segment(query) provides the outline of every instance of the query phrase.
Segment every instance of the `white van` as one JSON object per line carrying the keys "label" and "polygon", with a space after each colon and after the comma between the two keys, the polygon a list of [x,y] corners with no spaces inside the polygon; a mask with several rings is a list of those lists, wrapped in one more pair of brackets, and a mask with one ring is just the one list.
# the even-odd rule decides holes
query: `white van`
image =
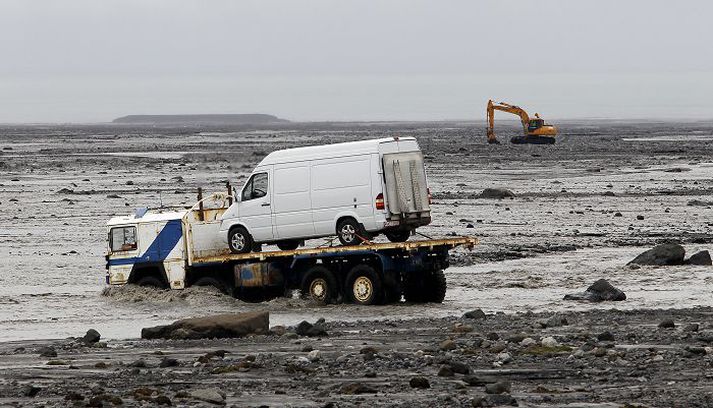
{"label": "white van", "polygon": [[414,137],[388,138],[282,150],[271,153],[260,162],[240,192],[235,192],[236,202],[222,215],[220,233],[234,253],[249,252],[263,243],[276,243],[281,250],[296,249],[304,239],[337,235],[343,245],[356,245],[382,232],[393,242],[405,242],[416,228],[430,223],[430,199],[422,154]]}

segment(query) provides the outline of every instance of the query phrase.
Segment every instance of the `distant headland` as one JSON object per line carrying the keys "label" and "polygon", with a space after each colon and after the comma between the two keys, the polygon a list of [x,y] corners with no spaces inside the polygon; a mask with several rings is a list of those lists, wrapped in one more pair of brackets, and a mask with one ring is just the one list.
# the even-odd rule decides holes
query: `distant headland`
{"label": "distant headland", "polygon": [[111,123],[130,124],[157,125],[254,125],[277,124],[290,123],[290,121],[267,114],[181,114],[179,115],[128,115],[114,119]]}

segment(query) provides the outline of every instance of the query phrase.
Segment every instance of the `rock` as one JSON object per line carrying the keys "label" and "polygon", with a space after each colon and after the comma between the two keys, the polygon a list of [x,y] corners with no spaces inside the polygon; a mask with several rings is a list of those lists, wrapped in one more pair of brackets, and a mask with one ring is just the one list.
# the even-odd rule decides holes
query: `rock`
{"label": "rock", "polygon": [[475,309],[465,313],[462,318],[475,319],[486,319],[486,314],[480,309]]}
{"label": "rock", "polygon": [[65,395],[64,400],[69,401],[80,401],[84,400],[84,396],[74,391],[70,391]]}
{"label": "rock", "polygon": [[497,199],[512,198],[516,195],[510,190],[503,188],[487,188],[476,198],[489,199]]}
{"label": "rock", "polygon": [[544,347],[549,348],[553,348],[558,346],[559,344],[555,338],[551,337],[546,337],[541,340],[541,345]]}
{"label": "rock", "polygon": [[37,351],[40,357],[47,357],[51,358],[53,357],[57,357],[57,353],[55,349],[53,347],[49,346],[40,347]]}
{"label": "rock", "polygon": [[623,217],[622,213],[620,212],[616,212],[614,215],[614,217]]}
{"label": "rock", "polygon": [[225,405],[225,396],[221,391],[216,388],[209,388],[203,389],[193,390],[189,392],[189,396],[194,399],[210,403],[216,405]]}
{"label": "rock", "polygon": [[430,388],[430,384],[427,378],[419,376],[415,376],[417,377],[412,377],[409,382],[409,385],[413,388],[426,389]]}
{"label": "rock", "polygon": [[147,367],[146,363],[144,359],[141,358],[137,360],[128,365],[129,367],[138,368],[145,368]]}
{"label": "rock", "polygon": [[27,384],[20,388],[20,392],[23,396],[31,398],[35,397],[41,390],[41,388],[31,385],[32,384]]}
{"label": "rock", "polygon": [[101,338],[101,336],[99,332],[94,329],[89,329],[86,333],[81,339],[84,343],[89,344],[93,344],[98,342]]}
{"label": "rock", "polygon": [[510,362],[511,360],[512,362],[512,358],[510,354],[506,352],[502,352],[497,355],[497,361],[502,364],[505,364]]}
{"label": "rock", "polygon": [[545,320],[542,320],[538,322],[542,328],[553,327],[559,327],[568,325],[569,323],[566,318],[558,314],[556,314]]}
{"label": "rock", "polygon": [[536,340],[533,339],[528,337],[528,338],[523,339],[519,344],[524,347],[527,347],[533,345],[537,343]]}
{"label": "rock", "polygon": [[238,314],[225,314],[179,320],[169,325],[146,328],[142,329],[141,335],[142,339],[189,339],[212,338],[229,338],[242,337],[251,334],[266,334],[269,330],[269,312],[249,312]]}
{"label": "rock", "polygon": [[688,201],[687,206],[713,206],[713,201],[707,201],[695,200],[696,199]]}
{"label": "rock", "polygon": [[590,301],[590,302],[613,301],[622,301],[626,299],[626,295],[620,290],[611,285],[608,281],[601,279],[592,284],[585,292],[565,295],[564,300]]}
{"label": "rock", "polygon": [[286,334],[287,330],[285,326],[281,325],[275,325],[277,326],[273,326],[270,330],[270,333],[277,336],[281,336]]}
{"label": "rock", "polygon": [[315,362],[320,360],[321,358],[321,354],[319,350],[313,350],[308,353],[307,358],[310,362]]}
{"label": "rock", "polygon": [[658,326],[660,328],[674,328],[675,326],[675,324],[673,320],[671,319],[666,319],[662,321],[661,321]]}
{"label": "rock", "polygon": [[456,349],[456,345],[454,341],[450,339],[447,339],[440,343],[439,348],[444,351],[447,351]]}
{"label": "rock", "polygon": [[467,383],[468,385],[473,386],[483,386],[488,384],[495,383],[498,381],[495,377],[479,375],[468,375],[463,377],[463,381]]}
{"label": "rock", "polygon": [[485,385],[485,392],[488,394],[498,394],[509,393],[511,389],[511,384],[506,381],[500,381],[495,383]]}
{"label": "rock", "polygon": [[303,321],[295,327],[295,333],[300,336],[315,337],[323,337],[328,336],[325,325],[325,321],[323,318],[319,318],[313,325],[306,321]]}
{"label": "rock", "polygon": [[679,265],[683,264],[685,254],[685,250],[681,245],[675,244],[660,244],[636,257],[628,264],[649,265],[661,266],[668,265]]}
{"label": "rock", "polygon": [[614,341],[614,336],[611,332],[607,331],[604,331],[597,336],[597,339],[600,341]]}
{"label": "rock", "polygon": [[699,356],[706,355],[707,353],[705,348],[704,347],[692,346],[688,346],[684,349],[692,356]]}
{"label": "rock", "polygon": [[643,220],[646,218],[642,215],[637,215],[636,219],[639,220]]}
{"label": "rock", "polygon": [[454,376],[454,373],[450,366],[446,365],[442,365],[444,366],[441,366],[437,374],[440,377],[450,377]]}
{"label": "rock", "polygon": [[368,384],[358,383],[349,383],[343,385],[340,389],[340,393],[349,395],[366,394],[370,394],[377,393],[377,389]]}
{"label": "rock", "polygon": [[170,398],[164,395],[158,395],[157,397],[153,399],[153,402],[157,405],[161,405],[172,406],[172,402],[171,402]]}
{"label": "rock", "polygon": [[705,250],[696,253],[686,260],[685,259],[684,264],[689,265],[696,265],[709,266],[713,265],[713,262],[710,255],[709,251]]}
{"label": "rock", "polygon": [[507,394],[490,394],[483,396],[474,398],[471,403],[473,407],[488,407],[511,406],[518,406],[517,401],[511,395]]}
{"label": "rock", "polygon": [[682,330],[685,332],[698,332],[699,328],[699,325],[696,323],[692,323],[685,326],[684,326]]}
{"label": "rock", "polygon": [[158,366],[162,368],[173,367],[179,366],[179,363],[177,359],[174,358],[164,357]]}
{"label": "rock", "polygon": [[456,361],[452,361],[448,363],[448,364],[452,372],[459,374],[469,374],[470,372],[470,368],[466,364]]}

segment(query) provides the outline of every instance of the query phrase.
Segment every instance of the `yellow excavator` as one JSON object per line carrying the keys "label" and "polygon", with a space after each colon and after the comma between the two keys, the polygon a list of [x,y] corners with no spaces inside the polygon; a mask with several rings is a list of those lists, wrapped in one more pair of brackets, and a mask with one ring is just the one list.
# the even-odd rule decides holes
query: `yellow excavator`
{"label": "yellow excavator", "polygon": [[524,135],[511,138],[511,142],[515,144],[554,144],[557,133],[557,129],[555,126],[548,124],[536,113],[534,118],[531,119],[525,110],[517,106],[502,102],[498,103],[489,100],[487,107],[487,118],[488,122],[487,133],[488,144],[499,144],[494,132],[494,114],[496,110],[512,113],[519,116],[523,127]]}

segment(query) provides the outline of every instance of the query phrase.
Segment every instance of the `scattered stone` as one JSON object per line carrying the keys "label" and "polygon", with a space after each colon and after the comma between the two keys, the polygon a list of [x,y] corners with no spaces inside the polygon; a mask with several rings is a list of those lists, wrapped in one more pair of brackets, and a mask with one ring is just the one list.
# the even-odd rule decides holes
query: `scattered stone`
{"label": "scattered stone", "polygon": [[472,400],[472,407],[488,407],[511,406],[518,406],[517,401],[511,395],[507,394],[489,394],[481,397],[477,397]]}
{"label": "scattered stone", "polygon": [[682,330],[685,332],[698,332],[699,328],[699,324],[695,323],[685,325]]}
{"label": "scattered stone", "polygon": [[456,345],[454,341],[450,339],[447,339],[440,343],[439,348],[444,351],[447,351],[456,349]]}
{"label": "scattered stone", "polygon": [[210,403],[216,405],[225,405],[225,395],[221,391],[216,388],[209,388],[203,389],[193,390],[189,392],[190,398]]}
{"label": "scattered stone", "polygon": [[474,319],[486,319],[486,315],[482,310],[478,308],[467,312],[463,315],[463,318]]}
{"label": "scattered stone", "polygon": [[687,206],[713,206],[713,201],[707,201],[695,200],[696,199],[688,201]]}
{"label": "scattered stone", "polygon": [[348,395],[369,394],[378,393],[377,389],[372,386],[368,384],[358,383],[350,383],[343,385],[340,389],[340,393]]}
{"label": "scattered stone", "polygon": [[559,327],[568,325],[569,323],[566,318],[558,314],[556,314],[545,320],[542,320],[538,322],[542,328],[553,327]]}
{"label": "scattered stone", "polygon": [[623,214],[620,212],[616,212],[614,215],[614,217],[623,217]]}
{"label": "scattered stone", "polygon": [[409,385],[413,388],[426,389],[430,388],[430,384],[427,378],[419,376],[415,376],[417,377],[412,377],[409,382]]}
{"label": "scattered stone", "polygon": [[30,384],[28,384],[21,387],[20,392],[23,396],[31,398],[34,398],[41,390],[41,388],[35,386]]}
{"label": "scattered stone", "polygon": [[467,383],[468,385],[473,386],[483,386],[489,384],[495,383],[499,380],[495,377],[478,375],[468,375],[463,377],[463,381]]}
{"label": "scattered stone", "polygon": [[510,190],[503,188],[487,188],[476,198],[489,199],[497,199],[512,198],[516,195]]}
{"label": "scattered stone", "polygon": [[537,341],[531,338],[527,337],[528,338],[523,339],[519,344],[524,347],[527,347],[533,345],[537,343]]}
{"label": "scattered stone", "polygon": [[51,358],[53,357],[57,357],[57,353],[55,349],[53,347],[49,346],[44,346],[40,348],[37,351],[40,357],[47,357]]}
{"label": "scattered stone", "polygon": [[101,336],[99,332],[94,329],[89,329],[83,337],[82,336],[82,341],[86,344],[93,344],[98,342],[101,338]]}
{"label": "scattered stone", "polygon": [[145,368],[147,367],[146,363],[144,359],[141,358],[137,360],[128,365],[129,367],[138,368]]}
{"label": "scattered stone", "polygon": [[608,281],[601,279],[592,284],[585,292],[565,295],[564,300],[588,301],[590,302],[613,301],[622,301],[626,299],[626,295],[620,290],[611,285]]}
{"label": "scattered stone", "polygon": [[666,319],[662,321],[661,321],[658,326],[660,328],[674,328],[675,326],[675,324],[673,320],[671,319]]}
{"label": "scattered stone", "polygon": [[161,362],[160,361],[159,367],[163,368],[180,366],[179,365],[179,361],[178,360],[174,358],[164,357]]}
{"label": "scattered stone", "polygon": [[643,220],[646,218],[642,215],[637,215],[636,219],[639,220]]}
{"label": "scattered stone", "polygon": [[437,374],[440,377],[450,377],[454,376],[454,373],[450,366],[446,365],[442,365],[444,366],[441,366]]}
{"label": "scattered stone", "polygon": [[683,264],[685,254],[685,250],[681,245],[675,244],[660,244],[636,257],[628,264],[649,265],[659,266],[668,265],[679,265]]}
{"label": "scattered stone", "polygon": [[614,341],[614,335],[609,331],[604,331],[597,336],[597,339],[600,341]]}
{"label": "scattered stone", "polygon": [[511,384],[506,381],[500,381],[495,383],[485,385],[485,392],[488,394],[498,394],[509,393],[511,389]]}
{"label": "scattered stone", "polygon": [[307,357],[309,361],[314,362],[319,361],[321,358],[321,354],[319,350],[313,350],[308,353]]}
{"label": "scattered stone", "polygon": [[710,255],[709,251],[705,250],[696,253],[686,260],[685,259],[684,264],[689,265],[694,265],[709,266],[713,265],[713,262]]}
{"label": "scattered stone", "polygon": [[462,374],[469,374],[470,372],[470,368],[465,364],[461,362],[455,361],[450,361],[448,364],[453,373]]}
{"label": "scattered stone", "polygon": [[229,338],[242,337],[251,334],[266,334],[269,330],[269,312],[249,312],[238,314],[226,314],[179,320],[169,325],[151,327],[142,329],[141,337],[145,339],[190,339],[213,338]]}
{"label": "scattered stone", "polygon": [[555,338],[551,337],[546,337],[541,340],[541,344],[543,347],[552,348],[559,346],[559,344]]}
{"label": "scattered stone", "polygon": [[325,321],[324,318],[319,318],[313,325],[306,321],[303,321],[295,327],[295,333],[300,336],[315,337],[323,337],[328,336],[325,325]]}
{"label": "scattered stone", "polygon": [[74,391],[70,391],[65,395],[64,400],[69,401],[81,401],[85,399],[86,398],[82,395]]}

